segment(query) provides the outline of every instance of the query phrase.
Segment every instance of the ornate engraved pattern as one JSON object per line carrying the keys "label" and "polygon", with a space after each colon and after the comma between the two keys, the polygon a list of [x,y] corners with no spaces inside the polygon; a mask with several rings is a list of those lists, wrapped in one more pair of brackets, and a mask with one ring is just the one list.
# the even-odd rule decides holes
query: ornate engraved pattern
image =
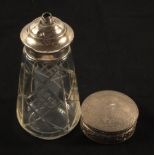
{"label": "ornate engraved pattern", "polygon": [[[58,131],[63,129],[67,127],[68,129],[69,122],[68,118],[68,114],[67,103],[65,103],[69,98],[68,99],[69,95],[70,94],[74,92],[69,92],[75,90],[70,87],[76,86],[73,83],[75,76],[73,71],[72,70],[68,70],[64,67],[63,66],[64,61],[59,61],[59,62],[55,64],[49,63],[32,63],[30,62],[25,64],[25,78],[27,78],[26,76],[31,76],[30,81],[30,90],[28,96],[25,97],[25,101],[24,110],[28,113],[24,115],[25,119],[29,122],[29,124],[33,129],[33,130],[49,132],[54,131]],[[73,99],[72,97],[72,101],[73,103]]]}

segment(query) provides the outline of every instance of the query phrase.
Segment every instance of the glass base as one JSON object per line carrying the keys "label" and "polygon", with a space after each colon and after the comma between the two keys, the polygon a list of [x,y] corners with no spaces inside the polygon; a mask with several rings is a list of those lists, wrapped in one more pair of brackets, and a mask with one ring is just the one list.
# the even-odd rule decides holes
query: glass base
{"label": "glass base", "polygon": [[60,130],[56,132],[38,132],[34,130],[32,129],[34,128],[30,128],[32,127],[23,123],[22,122],[20,118],[19,119],[18,108],[17,110],[17,118],[19,123],[23,129],[33,136],[34,136],[41,139],[48,140],[52,140],[57,139],[63,136],[64,136],[70,132],[75,128],[78,123],[80,119],[80,111],[78,115],[79,116],[76,116],[75,120],[71,127],[63,129],[64,130]]}

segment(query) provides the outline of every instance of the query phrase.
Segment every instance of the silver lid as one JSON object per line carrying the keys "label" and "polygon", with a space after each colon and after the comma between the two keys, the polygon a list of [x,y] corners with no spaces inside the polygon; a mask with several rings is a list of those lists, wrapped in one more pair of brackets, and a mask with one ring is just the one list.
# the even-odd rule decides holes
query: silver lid
{"label": "silver lid", "polygon": [[74,37],[74,33],[71,27],[67,24],[63,22],[59,19],[53,16],[52,15],[51,13],[47,12],[46,12],[42,14],[42,16],[37,18],[30,23],[25,26],[22,30],[20,34],[20,37],[23,43],[24,44],[28,47],[32,49],[37,52],[42,53],[52,53],[57,52],[66,47],[71,43]]}
{"label": "silver lid", "polygon": [[99,141],[102,143],[110,143],[121,142],[125,140],[130,138],[134,132],[139,113],[136,103],[128,96],[122,93],[116,91],[108,90],[106,91],[100,91],[92,94],[85,99],[82,105],[82,110],[81,125],[82,129],[87,137],[94,140]]}

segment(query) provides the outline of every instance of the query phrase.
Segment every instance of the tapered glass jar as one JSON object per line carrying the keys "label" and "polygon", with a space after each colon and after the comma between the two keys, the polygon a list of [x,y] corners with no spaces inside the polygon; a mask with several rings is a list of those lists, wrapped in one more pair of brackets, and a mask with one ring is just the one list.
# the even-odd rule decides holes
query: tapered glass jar
{"label": "tapered glass jar", "polygon": [[51,13],[44,13],[43,15],[24,27],[21,33],[21,39],[25,45],[23,49],[23,56],[19,80],[19,85],[17,101],[17,117],[19,122],[23,128],[31,134],[37,137],[44,139],[55,139],[60,137],[70,132],[77,124],[79,120],[80,116],[80,106],[79,97],[75,73],[73,61],[72,60],[70,44],[73,38],[73,31],[69,26],[50,14]]}

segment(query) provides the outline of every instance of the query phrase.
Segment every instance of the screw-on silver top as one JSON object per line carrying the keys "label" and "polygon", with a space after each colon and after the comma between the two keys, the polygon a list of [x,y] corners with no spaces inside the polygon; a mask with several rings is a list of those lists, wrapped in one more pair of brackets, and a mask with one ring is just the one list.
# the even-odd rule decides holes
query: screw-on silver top
{"label": "screw-on silver top", "polygon": [[66,47],[71,43],[74,37],[74,33],[71,27],[67,24],[63,22],[59,19],[53,16],[52,15],[51,13],[47,12],[46,12],[42,14],[42,16],[37,18],[23,28],[21,32],[20,37],[23,43],[24,44],[28,47],[32,49],[37,52],[42,53],[52,53],[57,52]]}

